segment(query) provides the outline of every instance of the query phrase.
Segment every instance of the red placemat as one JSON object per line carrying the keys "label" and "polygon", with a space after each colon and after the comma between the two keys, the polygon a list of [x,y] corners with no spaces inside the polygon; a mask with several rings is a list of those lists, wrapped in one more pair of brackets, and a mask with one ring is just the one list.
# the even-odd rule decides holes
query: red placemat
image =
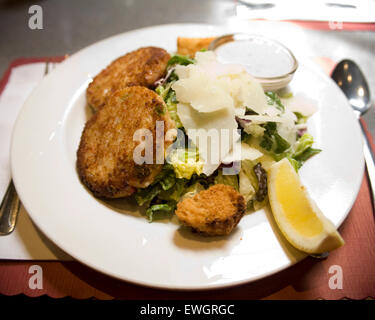
{"label": "red placemat", "polygon": [[292,20],[288,20],[284,22],[292,23],[304,28],[316,30],[321,30],[344,31],[375,31],[375,23],[355,23],[351,22],[329,21],[331,22],[325,21],[308,21]]}
{"label": "red placemat", "polygon": [[3,76],[0,81],[0,94],[1,94],[5,87],[9,79],[11,72],[12,69],[18,66],[35,63],[42,62],[60,62],[64,60],[67,56],[66,54],[66,56],[50,57],[45,57],[25,58],[20,58],[13,60],[5,72]]}
{"label": "red placemat", "polygon": [[[68,296],[81,299],[93,297],[100,299],[268,299],[339,299],[343,298],[362,299],[369,297],[375,297],[375,224],[371,199],[367,177],[365,176],[357,199],[347,218],[339,230],[346,242],[344,246],[332,252],[327,260],[317,260],[309,257],[295,265],[270,277],[244,285],[231,288],[206,291],[174,291],[153,289],[131,284],[114,279],[93,270],[78,262],[18,261],[0,261],[0,294],[10,295],[23,294],[29,296],[36,296],[47,295],[55,298]],[[0,83],[0,93],[5,86],[11,72],[11,68],[23,64],[44,61],[60,61],[64,58],[51,58],[19,59],[13,62]],[[41,266],[43,273],[43,281],[42,288],[31,289],[29,283],[34,271],[29,268],[34,265]],[[337,270],[342,270],[342,288],[330,288],[333,278],[338,276]],[[333,66],[331,61],[324,59],[327,71]],[[374,145],[370,136],[373,149]]]}

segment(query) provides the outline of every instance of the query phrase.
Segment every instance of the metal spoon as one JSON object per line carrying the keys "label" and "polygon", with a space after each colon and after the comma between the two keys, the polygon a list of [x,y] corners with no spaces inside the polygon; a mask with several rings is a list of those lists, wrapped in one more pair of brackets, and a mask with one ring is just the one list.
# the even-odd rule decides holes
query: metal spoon
{"label": "metal spoon", "polygon": [[[337,64],[331,76],[332,78],[342,90],[348,99],[358,119],[359,120],[362,115],[369,110],[371,106],[370,93],[368,85],[366,80],[358,65],[354,62],[346,59]],[[359,122],[362,129],[365,142],[364,145],[364,155],[372,193],[373,209],[375,209],[375,166],[374,162],[375,158],[364,129],[363,124],[360,120]]]}
{"label": "metal spoon", "polygon": [[9,184],[4,197],[0,206],[0,236],[10,234],[14,229],[17,221],[17,217],[20,209],[20,200],[17,194],[12,179]]}
{"label": "metal spoon", "polygon": [[[362,115],[371,108],[370,98],[370,94],[367,82],[363,74],[357,64],[350,60],[345,59],[338,63],[332,73],[331,77],[338,85],[342,90],[348,99],[359,121],[361,114]],[[360,123],[365,141],[364,148],[364,153],[368,175],[369,177],[372,193],[373,207],[375,210],[375,195],[374,191],[375,181],[375,173],[374,156],[366,135],[361,121],[358,122]],[[328,252],[321,254],[315,254],[309,256],[319,259],[324,259],[328,257],[329,253]]]}

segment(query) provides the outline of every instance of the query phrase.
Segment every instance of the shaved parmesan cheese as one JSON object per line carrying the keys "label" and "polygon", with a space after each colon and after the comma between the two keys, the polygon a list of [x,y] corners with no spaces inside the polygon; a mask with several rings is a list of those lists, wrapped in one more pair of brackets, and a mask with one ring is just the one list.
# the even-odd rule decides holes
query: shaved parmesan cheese
{"label": "shaved parmesan cheese", "polygon": [[282,120],[277,126],[277,128],[278,134],[292,145],[296,142],[297,133],[297,129],[295,125],[295,120],[296,122],[297,118],[295,114],[289,110],[286,109],[284,113],[280,116]]}
{"label": "shaved parmesan cheese", "polygon": [[308,117],[314,114],[317,110],[318,101],[315,100],[309,97],[303,93],[298,93],[291,98],[285,99],[281,99],[285,107],[289,110],[293,112],[298,112],[302,114],[303,115]]}
{"label": "shaved parmesan cheese", "polygon": [[251,160],[251,161],[255,160],[259,158],[264,154],[257,149],[252,147],[245,143],[241,143],[241,160]]}
{"label": "shaved parmesan cheese", "polygon": [[227,90],[223,90],[223,86],[218,79],[210,79],[209,75],[206,74],[197,70],[192,71],[189,76],[191,77],[179,80],[171,86],[176,93],[177,101],[184,103],[189,103],[196,110],[200,112],[213,112],[221,109],[228,108],[232,109],[234,106],[233,100],[230,94]]}
{"label": "shaved parmesan cheese", "polygon": [[268,122],[284,122],[288,120],[283,118],[282,117],[262,115],[243,115],[245,116],[240,116],[241,119],[250,120],[255,124],[260,124]]}
{"label": "shaved parmesan cheese", "polygon": [[201,113],[196,110],[188,104],[184,103],[178,103],[177,108],[177,113],[186,131],[190,129],[200,129],[200,128],[208,130],[211,129],[215,129],[219,130],[224,129],[237,129],[237,123],[235,120],[234,110],[228,109],[219,110],[215,112],[209,113]]}
{"label": "shaved parmesan cheese", "polygon": [[207,113],[201,113],[196,110],[189,104],[179,103],[177,106],[177,113],[183,125],[188,136],[198,148],[200,157],[204,162],[203,173],[210,176],[219,166],[221,164],[222,160],[232,149],[233,143],[241,138],[237,131],[237,123],[235,120],[234,109],[222,109],[215,112]]}
{"label": "shaved parmesan cheese", "polygon": [[246,111],[246,107],[237,107],[239,108],[235,108],[235,116],[240,116],[238,117],[244,116]]}
{"label": "shaved parmesan cheese", "polygon": [[244,116],[247,107],[262,114],[269,108],[266,97],[260,84],[246,72],[245,68],[239,65],[222,64],[217,61],[215,53],[209,51],[196,53],[196,63],[185,66],[176,66],[175,72],[179,78],[172,86],[178,100],[177,113],[183,125],[188,136],[198,148],[201,158],[204,162],[203,173],[210,176],[225,159],[236,158],[257,158],[263,154],[245,145],[243,155],[237,153],[234,143],[240,140],[240,135],[237,131],[237,123],[234,116]]}
{"label": "shaved parmesan cheese", "polygon": [[181,65],[176,65],[174,71],[180,80],[188,78],[190,73],[190,69],[185,66]]}
{"label": "shaved parmesan cheese", "polygon": [[281,113],[282,112],[273,105],[269,105],[266,109],[265,112],[265,114],[269,115],[270,117],[274,117],[280,115]]}
{"label": "shaved parmesan cheese", "polygon": [[238,114],[244,113],[247,107],[262,115],[266,109],[269,108],[266,97],[260,84],[252,77],[247,73],[243,66],[230,64],[222,64],[217,61],[215,53],[210,51],[197,53],[196,57],[197,63],[186,66],[177,66],[175,71],[179,78],[171,87],[176,93],[176,97],[178,101],[192,106],[196,110],[203,113],[210,112],[214,112],[226,108],[238,108],[242,109]]}
{"label": "shaved parmesan cheese", "polygon": [[246,143],[238,141],[237,140],[236,144],[229,154],[221,161],[225,164],[228,164],[236,161],[249,160],[253,161],[263,156],[263,153],[261,152],[257,149],[252,147]]}
{"label": "shaved parmesan cheese", "polygon": [[263,114],[268,106],[266,97],[260,83],[247,73],[243,72],[238,82],[241,82],[242,84],[239,89],[239,93],[237,99],[245,105],[245,106],[259,114]]}

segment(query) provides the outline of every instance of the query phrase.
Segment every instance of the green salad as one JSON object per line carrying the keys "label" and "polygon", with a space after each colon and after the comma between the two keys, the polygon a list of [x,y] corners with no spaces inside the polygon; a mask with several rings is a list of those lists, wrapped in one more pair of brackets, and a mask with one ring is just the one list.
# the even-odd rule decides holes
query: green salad
{"label": "green salad", "polygon": [[[238,174],[230,175],[224,175],[221,169],[228,164],[222,164],[207,176],[204,172],[204,161],[196,149],[191,149],[186,145],[168,155],[168,161],[163,165],[163,169],[152,184],[145,189],[141,189],[134,195],[138,205],[147,207],[146,212],[149,221],[164,218],[173,214],[179,201],[192,196],[215,184],[223,184],[230,185],[244,196],[248,209],[255,210],[267,204],[267,171],[272,164],[286,157],[297,171],[303,166],[304,162],[321,151],[313,147],[314,139],[307,131],[306,123],[309,117],[299,112],[292,112],[285,107],[283,101],[294,98],[291,93],[264,92],[267,105],[262,107],[265,111],[261,112],[252,105],[246,105],[236,109],[235,121],[241,134],[240,141],[249,147],[253,153],[258,152],[258,157],[241,158],[239,162],[240,168]],[[186,134],[186,129],[178,114],[178,93],[176,84],[183,73],[194,69],[187,69],[189,65],[197,64],[196,60],[180,55],[173,55],[168,63],[166,76],[158,81],[155,91],[163,98],[168,109],[170,116],[185,135],[185,141],[189,140]],[[223,81],[220,73],[215,79]],[[198,66],[202,65],[205,69],[203,62],[198,61]],[[208,57],[201,55],[202,61]],[[209,74],[211,69],[207,69]]]}

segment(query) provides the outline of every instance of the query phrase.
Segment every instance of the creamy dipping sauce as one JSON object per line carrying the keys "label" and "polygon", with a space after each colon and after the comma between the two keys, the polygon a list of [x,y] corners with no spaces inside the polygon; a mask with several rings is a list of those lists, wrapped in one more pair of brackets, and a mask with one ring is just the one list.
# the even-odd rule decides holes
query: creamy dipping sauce
{"label": "creamy dipping sauce", "polygon": [[238,40],[224,43],[215,49],[218,60],[222,63],[242,64],[250,74],[255,77],[265,78],[270,77],[277,77],[282,76],[292,71],[295,62],[289,51],[278,43],[268,39],[260,37],[256,37],[244,40]]}

